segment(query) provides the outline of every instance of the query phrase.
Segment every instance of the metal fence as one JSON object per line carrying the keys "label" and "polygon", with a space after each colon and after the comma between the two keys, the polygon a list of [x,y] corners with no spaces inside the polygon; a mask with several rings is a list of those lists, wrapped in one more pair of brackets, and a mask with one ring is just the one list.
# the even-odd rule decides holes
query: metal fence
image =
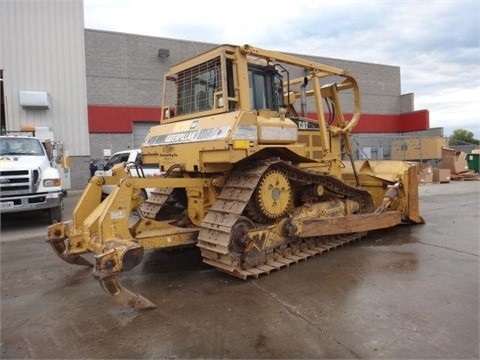
{"label": "metal fence", "polygon": [[480,145],[477,145],[458,140],[453,139],[449,139],[449,148],[452,148],[458,151],[462,151],[466,153],[467,154],[471,153],[476,149],[480,149]]}
{"label": "metal fence", "polygon": [[442,160],[442,147],[452,148],[469,154],[475,149],[480,149],[479,145],[470,144],[455,140],[451,140],[447,137],[439,136],[426,136],[384,135],[373,134],[369,135],[359,134],[352,134],[352,146],[354,154],[354,159],[385,160],[401,160],[427,162],[437,162]]}

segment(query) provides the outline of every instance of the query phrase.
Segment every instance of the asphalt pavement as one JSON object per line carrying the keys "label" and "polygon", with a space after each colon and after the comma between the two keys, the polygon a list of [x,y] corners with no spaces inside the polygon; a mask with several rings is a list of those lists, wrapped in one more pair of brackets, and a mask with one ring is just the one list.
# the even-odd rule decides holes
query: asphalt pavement
{"label": "asphalt pavement", "polygon": [[[196,248],[171,252],[156,251],[147,253],[142,264],[122,276],[123,283],[156,303],[158,308],[146,312],[119,308],[105,294],[89,269],[61,262],[44,240],[49,217],[38,214],[2,217],[0,244],[1,288],[1,358],[69,359],[88,358],[153,358],[157,359],[194,358],[279,358],[312,359],[324,358],[439,359],[479,359],[480,281],[479,241],[480,180],[420,186],[420,209],[426,225],[402,225],[388,230],[372,232],[360,241],[252,280],[240,280],[214,270],[203,263]],[[64,220],[69,218],[81,192],[71,190],[65,199]]]}

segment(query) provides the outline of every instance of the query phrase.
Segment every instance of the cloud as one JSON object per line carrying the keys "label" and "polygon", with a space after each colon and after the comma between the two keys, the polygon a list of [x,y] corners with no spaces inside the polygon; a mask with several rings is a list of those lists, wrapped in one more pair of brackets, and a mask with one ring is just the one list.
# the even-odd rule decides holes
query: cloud
{"label": "cloud", "polygon": [[85,14],[85,27],[90,28],[214,43],[250,44],[287,52],[392,65],[401,67],[403,93],[414,93],[416,109],[429,109],[432,127],[445,127],[447,136],[457,125],[474,132],[476,138],[480,138],[479,92],[480,86],[480,2],[476,0],[438,1],[421,0],[385,1],[338,0],[333,2],[298,0],[291,4],[269,0],[244,0],[228,6],[224,1],[214,0],[203,2],[188,0],[161,2],[154,0],[84,0]]}

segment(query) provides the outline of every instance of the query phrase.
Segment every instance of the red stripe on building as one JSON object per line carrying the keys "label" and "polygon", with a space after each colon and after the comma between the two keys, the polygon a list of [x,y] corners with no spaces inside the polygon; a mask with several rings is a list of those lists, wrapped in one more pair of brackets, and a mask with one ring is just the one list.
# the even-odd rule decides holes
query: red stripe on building
{"label": "red stripe on building", "polygon": [[357,133],[401,133],[405,132],[425,130],[429,128],[429,116],[428,109],[414,112],[395,115],[362,114],[358,123],[352,132]]}
{"label": "red stripe on building", "polygon": [[[152,122],[152,125],[159,124],[161,113],[161,107],[155,107],[101,106],[95,105],[88,105],[88,121],[90,133],[133,133],[133,122],[137,121],[146,122]],[[396,115],[362,114],[358,123],[353,132],[356,133],[398,133],[414,131],[425,130],[429,128],[429,113],[427,109],[418,111]],[[314,113],[310,113],[309,118],[316,118]],[[345,114],[347,119],[351,119],[351,114]]]}
{"label": "red stripe on building", "polygon": [[402,131],[402,132],[413,131],[418,131],[425,130],[430,128],[429,119],[429,110],[419,110],[413,112],[401,114],[399,116],[399,121],[401,125]]}
{"label": "red stripe on building", "polygon": [[[352,132],[355,133],[401,133],[405,132],[425,130],[429,128],[429,113],[427,109],[413,112],[395,115],[375,114],[362,114],[358,123]],[[352,114],[344,114],[347,121],[352,118]],[[316,119],[316,114],[310,113],[308,116]],[[326,114],[325,117],[328,122],[328,114]]]}
{"label": "red stripe on building", "polygon": [[161,109],[160,107],[152,107],[106,106],[88,105],[88,115],[89,133],[133,133],[133,122],[137,121],[146,122],[152,122],[152,125],[160,123]]}

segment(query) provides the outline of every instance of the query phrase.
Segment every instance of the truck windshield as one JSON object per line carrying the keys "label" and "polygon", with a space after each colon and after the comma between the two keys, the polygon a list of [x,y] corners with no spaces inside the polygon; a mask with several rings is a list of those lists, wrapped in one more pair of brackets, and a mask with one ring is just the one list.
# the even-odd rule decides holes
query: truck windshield
{"label": "truck windshield", "polygon": [[20,155],[37,156],[45,156],[45,151],[43,146],[39,140],[34,138],[25,138],[7,137],[5,138],[0,138],[0,155],[15,155],[22,156]]}

